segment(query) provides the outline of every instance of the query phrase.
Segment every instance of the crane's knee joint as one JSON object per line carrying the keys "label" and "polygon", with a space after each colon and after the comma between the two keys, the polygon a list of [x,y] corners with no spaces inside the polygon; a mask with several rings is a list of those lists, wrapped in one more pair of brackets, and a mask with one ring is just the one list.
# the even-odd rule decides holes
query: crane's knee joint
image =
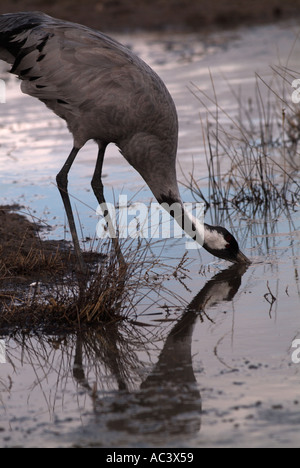
{"label": "crane's knee joint", "polygon": [[67,174],[66,174],[63,172],[59,172],[56,177],[56,180],[58,188],[66,191],[67,190],[68,182]]}
{"label": "crane's knee joint", "polygon": [[92,178],[91,185],[94,192],[98,192],[103,193],[103,187],[104,189],[102,182],[97,179]]}

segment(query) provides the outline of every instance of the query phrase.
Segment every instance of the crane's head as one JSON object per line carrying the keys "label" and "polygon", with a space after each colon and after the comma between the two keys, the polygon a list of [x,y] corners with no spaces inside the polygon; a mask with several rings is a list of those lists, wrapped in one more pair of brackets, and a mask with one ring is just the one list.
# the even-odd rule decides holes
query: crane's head
{"label": "crane's head", "polygon": [[238,263],[251,264],[250,260],[242,253],[236,240],[232,234],[224,228],[219,226],[210,226],[205,223],[204,230],[204,240],[203,247],[210,253],[215,256],[229,261],[233,263]]}

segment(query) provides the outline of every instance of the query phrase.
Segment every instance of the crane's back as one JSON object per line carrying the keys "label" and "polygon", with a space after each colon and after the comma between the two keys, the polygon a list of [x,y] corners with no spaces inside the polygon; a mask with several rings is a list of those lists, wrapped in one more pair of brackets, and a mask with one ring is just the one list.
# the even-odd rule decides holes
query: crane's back
{"label": "crane's back", "polygon": [[177,143],[177,116],[173,101],[163,82],[153,70],[127,48],[102,33],[84,26],[52,18],[42,13],[25,13],[0,15],[0,58],[12,63],[11,72],[17,74],[22,81],[22,91],[41,100],[58,115],[66,120],[69,128],[78,144],[82,145],[90,138],[116,143],[122,147],[135,133],[148,133],[173,144]]}

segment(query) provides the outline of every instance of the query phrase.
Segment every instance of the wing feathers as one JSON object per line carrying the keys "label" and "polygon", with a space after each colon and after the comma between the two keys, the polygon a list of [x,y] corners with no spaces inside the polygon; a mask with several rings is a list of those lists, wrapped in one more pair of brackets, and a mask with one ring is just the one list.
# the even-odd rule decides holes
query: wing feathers
{"label": "wing feathers", "polygon": [[55,19],[41,13],[19,13],[17,14],[0,15],[0,58],[12,64],[11,72],[17,74],[22,81],[21,88],[23,92],[40,99],[59,116],[65,119],[78,147],[91,138],[119,144],[131,141],[130,136],[136,132],[157,135],[160,140],[170,142],[172,155],[176,146],[177,118],[175,106],[165,86],[155,73],[141,60],[125,47],[99,32],[83,26]]}

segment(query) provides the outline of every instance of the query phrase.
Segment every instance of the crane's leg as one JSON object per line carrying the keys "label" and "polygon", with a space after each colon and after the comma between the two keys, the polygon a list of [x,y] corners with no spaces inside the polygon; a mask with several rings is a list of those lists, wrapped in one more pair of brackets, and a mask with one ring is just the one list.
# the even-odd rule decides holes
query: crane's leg
{"label": "crane's leg", "polygon": [[74,247],[75,253],[78,261],[79,267],[82,273],[86,273],[87,269],[82,254],[80,247],[74,218],[70,200],[67,187],[68,187],[68,174],[71,167],[80,148],[73,147],[73,148],[70,154],[61,170],[56,177],[57,185],[59,189],[62,199],[67,216],[69,225]]}
{"label": "crane's leg", "polygon": [[105,151],[107,144],[102,143],[98,141],[99,150],[95,169],[91,184],[95,195],[101,207],[106,223],[109,234],[112,240],[119,264],[120,267],[125,273],[126,269],[126,263],[123,256],[119,243],[118,238],[113,225],[106,203],[104,196],[104,189],[102,181],[102,170]]}

